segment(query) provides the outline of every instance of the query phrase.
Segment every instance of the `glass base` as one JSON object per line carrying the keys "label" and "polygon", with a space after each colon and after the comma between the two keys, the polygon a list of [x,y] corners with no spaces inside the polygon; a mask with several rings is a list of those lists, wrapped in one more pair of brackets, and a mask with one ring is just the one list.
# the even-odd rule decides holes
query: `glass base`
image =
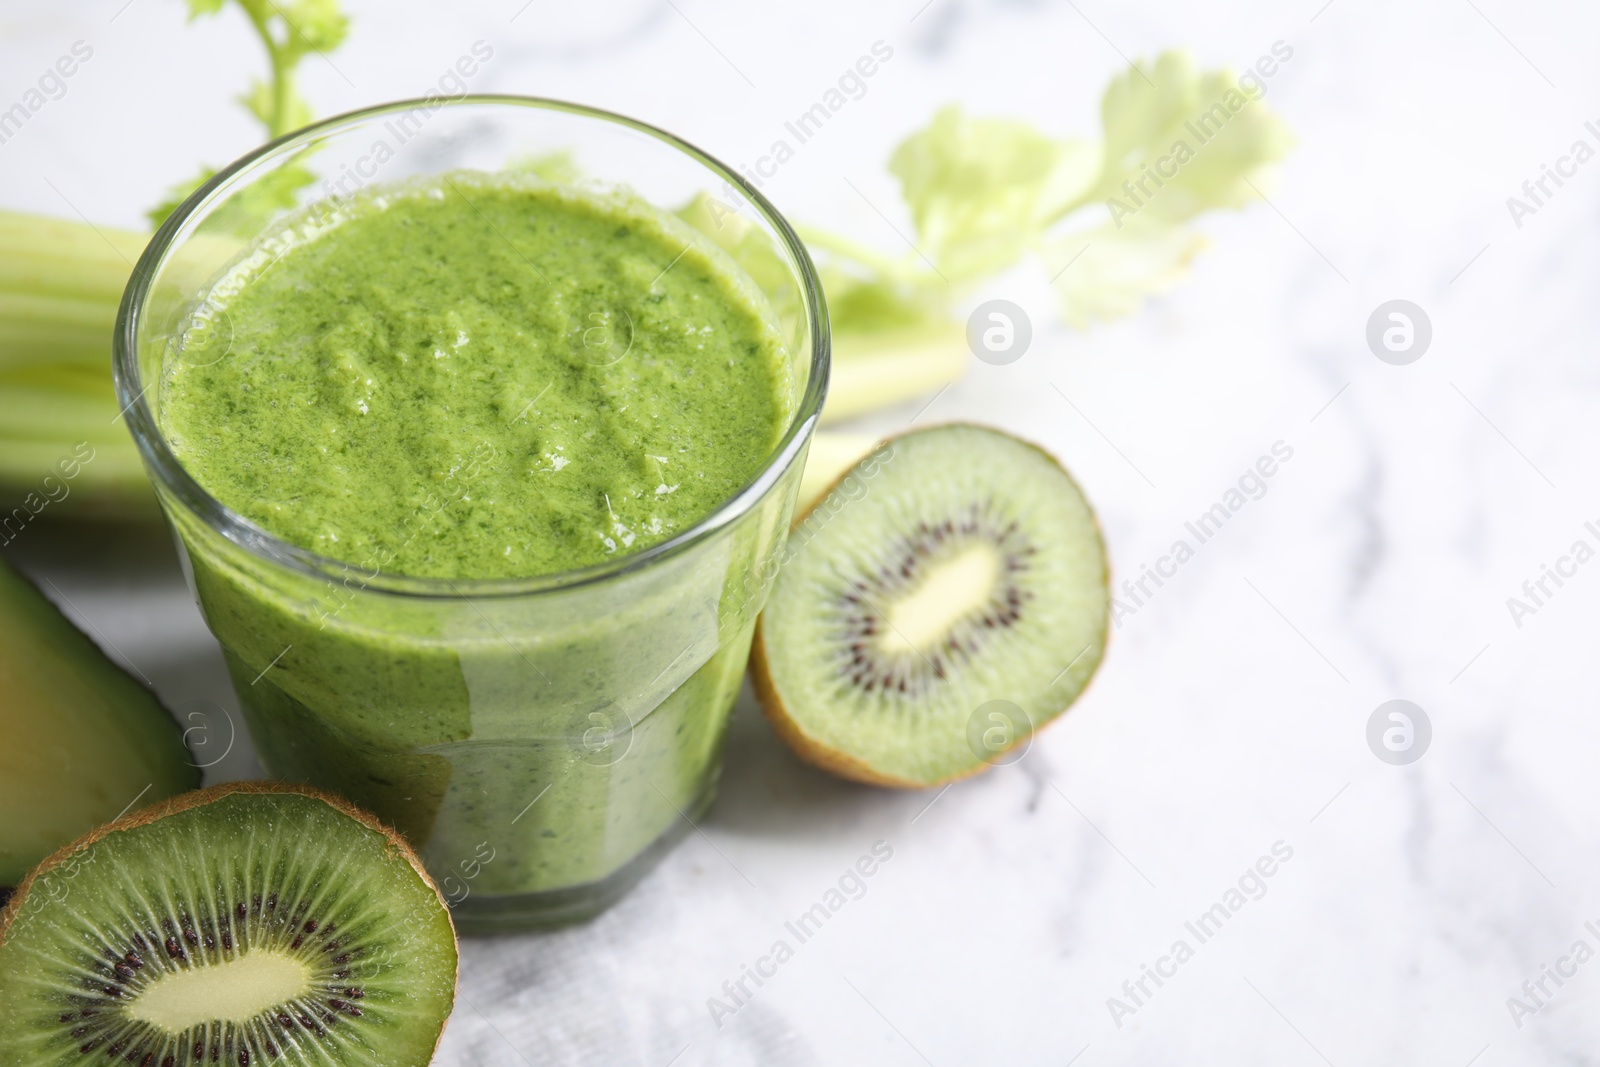
{"label": "glass base", "polygon": [[551,928],[582,923],[602,913],[628,893],[686,835],[713,804],[716,794],[716,777],[712,776],[706,787],[687,810],[687,817],[676,821],[639,854],[605,878],[592,882],[551,890],[514,894],[472,895],[452,905],[452,918],[458,934],[465,936],[485,936]]}

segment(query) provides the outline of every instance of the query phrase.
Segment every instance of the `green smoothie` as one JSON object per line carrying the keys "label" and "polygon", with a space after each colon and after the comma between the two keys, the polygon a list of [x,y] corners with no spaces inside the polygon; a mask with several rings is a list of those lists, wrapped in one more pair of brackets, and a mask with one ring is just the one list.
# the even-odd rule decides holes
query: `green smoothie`
{"label": "green smoothie", "polygon": [[[167,362],[158,407],[163,428],[185,468],[214,498],[281,539],[346,565],[324,580],[273,567],[209,532],[180,525],[203,612],[224,647],[255,743],[269,772],[339,791],[410,835],[451,899],[571,892],[610,879],[710,800],[727,715],[740,681],[763,582],[750,576],[780,543],[793,490],[730,526],[710,544],[606,581],[536,596],[463,593],[457,582],[552,575],[638,552],[695,526],[762,471],[795,412],[789,358],[764,296],[726,256],[673,216],[630,198],[458,171],[427,183],[377,188],[325,215],[294,220],[265,237],[215,283]],[[370,588],[388,574],[442,580],[440,595],[397,595]]]}
{"label": "green smoothie", "polygon": [[[752,286],[695,240],[691,229],[641,204],[456,175],[436,185],[371,194],[260,267],[251,261],[217,285],[209,312],[232,333],[225,357],[174,361],[162,398],[163,423],[175,451],[197,481],[217,499],[286,541],[341,561],[413,576],[462,579],[527,577],[582,567],[671,538],[711,512],[757,474],[785,429],[792,407],[780,345]],[[429,507],[429,494],[458,481],[447,508]]]}

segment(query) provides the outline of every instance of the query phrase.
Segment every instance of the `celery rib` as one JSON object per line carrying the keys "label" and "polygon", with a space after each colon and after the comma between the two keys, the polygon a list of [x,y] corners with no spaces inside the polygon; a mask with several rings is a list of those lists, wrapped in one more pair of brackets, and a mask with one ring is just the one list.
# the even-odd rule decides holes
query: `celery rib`
{"label": "celery rib", "polygon": [[46,386],[0,382],[0,433],[12,438],[53,440],[63,438],[115,439],[125,436],[116,403],[107,390],[105,395]]}
{"label": "celery rib", "polygon": [[19,367],[58,363],[92,364],[103,371],[110,367],[110,341],[117,313],[115,301],[95,301],[48,295],[20,295],[0,290],[0,368]]}
{"label": "celery rib", "polygon": [[853,467],[879,443],[878,438],[865,434],[819,431],[813,435],[809,448],[795,507],[795,516],[802,516]]}
{"label": "celery rib", "polygon": [[159,519],[159,510],[135,447],[124,429],[117,428],[121,439],[91,440],[92,458],[74,465],[81,440],[34,441],[0,435],[0,515],[11,515],[16,508],[38,509],[40,499],[47,499],[51,517],[151,522]]}
{"label": "celery rib", "polygon": [[109,301],[114,308],[148,240],[149,235],[54,218],[0,211],[0,291],[15,294],[63,296],[94,302]]}
{"label": "celery rib", "polygon": [[859,333],[841,333],[834,336],[829,395],[822,416],[823,424],[830,424],[935,391],[960,378],[970,360],[963,327],[951,321],[930,326]]}

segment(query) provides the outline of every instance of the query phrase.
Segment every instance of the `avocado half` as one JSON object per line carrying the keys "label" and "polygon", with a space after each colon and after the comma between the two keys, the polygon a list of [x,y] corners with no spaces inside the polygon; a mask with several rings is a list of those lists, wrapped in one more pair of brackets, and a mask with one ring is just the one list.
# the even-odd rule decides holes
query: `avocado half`
{"label": "avocado half", "polygon": [[179,725],[148,689],[118,667],[33,585],[0,558],[0,814],[0,892],[19,883],[27,871],[59,847],[127,811],[136,810],[199,786],[201,776],[187,749]]}

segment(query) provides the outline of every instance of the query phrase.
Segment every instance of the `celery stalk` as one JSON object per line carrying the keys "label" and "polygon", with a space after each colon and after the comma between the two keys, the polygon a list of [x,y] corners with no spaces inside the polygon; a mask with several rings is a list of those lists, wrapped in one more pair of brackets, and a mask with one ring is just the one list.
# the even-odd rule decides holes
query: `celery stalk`
{"label": "celery stalk", "polygon": [[108,300],[115,305],[125,287],[132,268],[148,241],[146,234],[78,222],[0,210],[0,245],[5,254],[0,257],[0,293],[65,297],[92,302]]}
{"label": "celery stalk", "polygon": [[72,478],[64,477],[63,461],[70,461],[79,442],[61,443],[17,439],[0,433],[0,518],[11,516],[18,507],[38,514],[40,498],[49,499],[48,510],[51,518],[157,521],[161,515],[132,442],[123,430],[120,442],[88,441],[93,459],[79,464]]}
{"label": "celery stalk", "polygon": [[122,291],[147,240],[146,235],[57,219],[0,211],[0,336],[0,369],[59,363],[88,364],[104,370],[109,364],[109,341]]}
{"label": "celery stalk", "polygon": [[829,424],[936,391],[961,377],[970,359],[963,326],[953,322],[938,322],[927,325],[867,332],[841,332],[834,336],[829,396],[823,409],[822,422]]}
{"label": "celery stalk", "polygon": [[[96,458],[72,484],[83,490],[53,509],[53,514],[113,518],[154,518],[154,501],[116,401],[111,378],[111,339],[123,289],[148,239],[147,235],[72,221],[0,211],[0,514],[37,489],[59,460],[72,455],[77,443],[87,442],[96,450]],[[215,265],[233,257],[239,240],[224,235],[192,238],[167,269],[177,284],[198,292]],[[181,274],[192,259],[191,277]]]}
{"label": "celery stalk", "polygon": [[[142,234],[11,212],[0,212],[0,431],[0,514],[46,498],[54,516],[154,517],[153,498],[128,431],[122,425],[111,382],[111,336],[123,288],[147,239]],[[54,500],[47,492],[62,493],[60,462],[71,458],[81,441],[94,449],[94,460],[79,466],[64,496]]]}
{"label": "celery stalk", "polygon": [[117,303],[109,301],[79,300],[61,297],[24,295],[0,290],[0,367],[22,367],[53,363],[88,364],[104,370],[109,366],[109,339],[116,319]]}
{"label": "celery stalk", "polygon": [[59,440],[87,440],[119,443],[125,438],[108,382],[105,389],[87,391],[68,383],[40,383],[0,378],[0,426],[7,437],[44,443]]}
{"label": "celery stalk", "polygon": [[803,515],[851,468],[877,445],[878,439],[870,435],[838,432],[816,432],[811,442],[795,508],[796,518]]}

